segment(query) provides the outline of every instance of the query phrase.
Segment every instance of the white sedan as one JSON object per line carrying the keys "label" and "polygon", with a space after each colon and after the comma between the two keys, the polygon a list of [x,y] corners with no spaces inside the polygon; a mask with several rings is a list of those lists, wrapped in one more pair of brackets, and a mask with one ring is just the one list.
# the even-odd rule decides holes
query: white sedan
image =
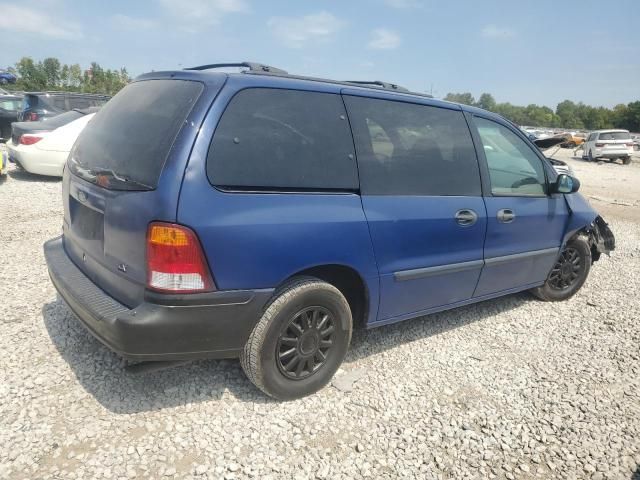
{"label": "white sedan", "polygon": [[61,177],[69,153],[79,135],[96,113],[92,113],[81,117],[50,132],[37,132],[22,135],[19,145],[8,141],[7,146],[10,159],[28,172],[41,175]]}

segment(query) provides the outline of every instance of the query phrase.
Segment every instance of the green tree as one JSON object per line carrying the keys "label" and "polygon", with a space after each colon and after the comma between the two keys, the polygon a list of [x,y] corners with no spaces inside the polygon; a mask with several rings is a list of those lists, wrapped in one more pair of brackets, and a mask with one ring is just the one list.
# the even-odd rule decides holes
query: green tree
{"label": "green tree", "polygon": [[475,99],[471,93],[467,92],[465,93],[449,93],[445,96],[444,100],[467,105],[475,105]]}
{"label": "green tree", "polygon": [[57,87],[60,85],[61,75],[61,65],[58,59],[49,57],[44,59],[41,66],[42,73],[45,77],[47,86],[52,87]]}
{"label": "green tree", "polygon": [[478,100],[476,104],[477,107],[482,108],[489,111],[495,111],[497,105],[496,101],[492,95],[488,93],[482,93]]}

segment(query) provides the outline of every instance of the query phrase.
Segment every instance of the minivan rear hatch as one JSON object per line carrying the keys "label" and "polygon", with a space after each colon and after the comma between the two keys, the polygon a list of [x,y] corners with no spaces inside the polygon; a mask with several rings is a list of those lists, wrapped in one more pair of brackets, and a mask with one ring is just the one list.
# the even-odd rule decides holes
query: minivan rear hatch
{"label": "minivan rear hatch", "polygon": [[[205,87],[201,82],[186,80],[154,79],[135,82],[127,86],[101,109],[82,132],[70,153],[63,181],[64,219],[63,229],[65,250],[74,263],[96,284],[120,302],[131,308],[143,301],[146,281],[146,236],[149,223],[153,221],[175,221],[178,194],[189,151],[202,119],[195,122],[194,108]],[[165,168],[173,169],[164,181],[162,174]]]}

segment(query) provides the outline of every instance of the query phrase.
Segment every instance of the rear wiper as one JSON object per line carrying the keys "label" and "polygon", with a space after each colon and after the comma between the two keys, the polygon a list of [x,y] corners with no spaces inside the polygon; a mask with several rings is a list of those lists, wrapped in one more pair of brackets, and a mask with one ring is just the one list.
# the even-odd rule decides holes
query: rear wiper
{"label": "rear wiper", "polygon": [[148,190],[153,190],[153,187],[142,182],[132,179],[128,176],[116,173],[113,169],[99,167],[87,169],[90,173],[96,177],[99,175],[104,175],[108,176],[110,180],[113,179],[119,182],[131,185],[132,186],[140,187],[144,188]]}
{"label": "rear wiper", "polygon": [[110,182],[114,181],[125,184],[131,187],[135,187],[142,188],[146,190],[153,190],[153,187],[142,182],[132,179],[128,176],[116,173],[113,169],[101,167],[95,167],[93,168],[87,167],[72,159],[73,170],[82,177],[92,182],[97,182],[97,176],[106,176]]}

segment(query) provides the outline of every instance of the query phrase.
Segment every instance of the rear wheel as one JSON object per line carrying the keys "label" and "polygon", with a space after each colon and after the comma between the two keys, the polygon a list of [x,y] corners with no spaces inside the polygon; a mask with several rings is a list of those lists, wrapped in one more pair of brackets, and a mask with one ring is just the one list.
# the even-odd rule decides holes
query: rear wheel
{"label": "rear wheel", "polygon": [[594,159],[591,149],[588,154],[588,161],[592,162]]}
{"label": "rear wheel", "polygon": [[288,400],[302,397],[318,391],[329,382],[342,362],[349,346],[352,329],[352,319],[350,307],[342,293],[332,285],[311,277],[296,279],[279,289],[251,334],[241,354],[240,362],[248,378],[264,393],[281,400]]}
{"label": "rear wheel", "polygon": [[631,163],[631,157],[629,156],[625,156],[627,157],[622,157],[622,161],[624,165],[627,165]]}
{"label": "rear wheel", "polygon": [[532,290],[532,293],[542,300],[549,301],[559,301],[567,299],[574,295],[583,285],[589,273],[592,261],[591,256],[591,252],[588,241],[583,237],[576,237],[568,242],[563,250],[560,254],[547,279],[543,285]]}

